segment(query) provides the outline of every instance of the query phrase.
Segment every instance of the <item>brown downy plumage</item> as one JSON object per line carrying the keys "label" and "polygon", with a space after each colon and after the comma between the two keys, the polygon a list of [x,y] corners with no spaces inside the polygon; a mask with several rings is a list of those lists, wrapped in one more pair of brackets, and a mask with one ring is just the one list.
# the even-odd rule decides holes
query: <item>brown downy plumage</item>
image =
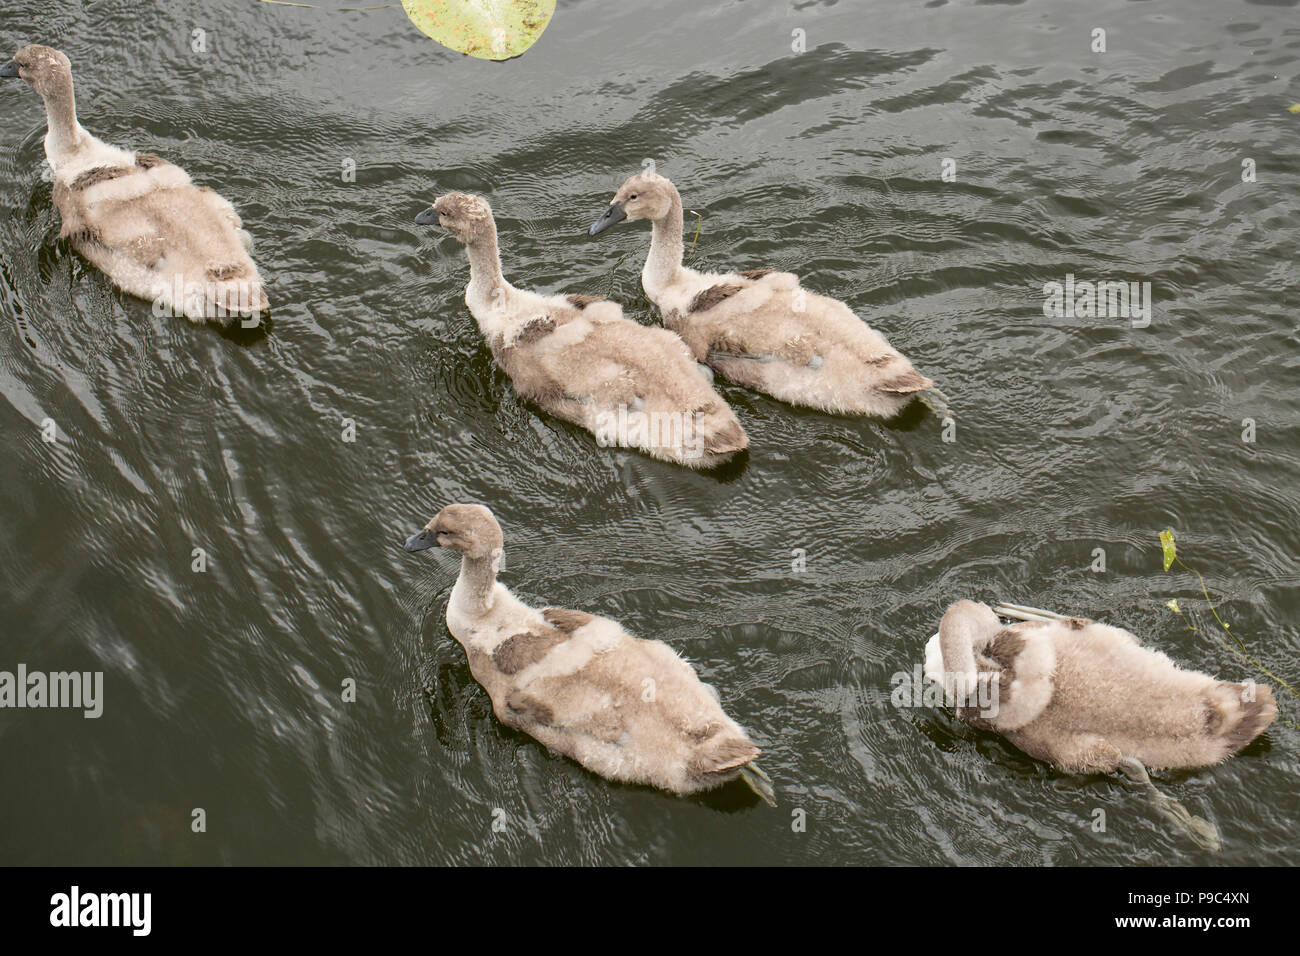
{"label": "brown downy plumage", "polygon": [[225,323],[269,309],[259,273],[249,254],[251,239],[230,203],[211,190],[194,185],[183,170],[152,154],[131,152],[105,144],[85,130],[77,121],[70,62],[64,54],[46,46],[26,45],[0,71],[0,76],[20,77],[42,96],[47,114],[46,156],[54,173],[53,197],[62,221],[61,237],[126,292],[154,302],[157,310],[199,321],[210,319]]}
{"label": "brown downy plumage", "polygon": [[728,404],[714,389],[679,337],[664,329],[646,327],[624,317],[619,304],[593,295],[542,295],[514,287],[502,276],[495,223],[488,203],[480,197],[451,192],[416,217],[420,225],[439,225],[465,245],[471,268],[465,300],[499,366],[508,374],[518,394],[554,415],[592,431],[603,445],[630,446],[662,459],[700,469],[720,465],[748,446],[748,439]]}
{"label": "brown downy plumage", "polygon": [[501,529],[489,509],[478,505],[450,504],[405,543],[409,552],[441,545],[462,555],[461,570],[448,602],[446,619],[449,630],[465,649],[472,674],[485,689],[500,720],[609,779],[652,786],[680,794],[704,791],[742,775],[769,803],[773,800],[769,779],[752,764],[760,751],[722,708],[715,693],[675,651],[661,641],[635,638],[612,620],[573,610],[527,607],[496,579],[504,547]]}
{"label": "brown downy plumage", "polygon": [[700,273],[683,265],[683,219],[681,198],[671,181],[651,172],[630,177],[614,196],[610,206],[589,231],[592,236],[623,220],[647,219],[652,222],[652,243],[642,274],[643,289],[660,310],[665,326],[680,334],[698,360],[709,364],[726,378],[790,403],[838,413],[891,417],[933,384],[842,302],[801,288],[796,275],[764,269],[727,273]]}
{"label": "brown downy plumage", "polygon": [[1109,773],[1120,769],[1125,758],[1133,758],[1152,769],[1201,767],[1219,763],[1244,748],[1270,725],[1278,711],[1269,686],[1219,681],[1199,672],[1183,670],[1161,652],[1145,648],[1128,631],[1095,622],[1010,606],[1004,616],[1033,611],[1026,622],[1005,626],[987,605],[961,600],[948,609],[927,648],[925,676],[950,686],[958,676],[975,672],[992,681],[994,706],[958,706],[958,715],[972,725],[999,733],[1025,753],[1068,771]]}

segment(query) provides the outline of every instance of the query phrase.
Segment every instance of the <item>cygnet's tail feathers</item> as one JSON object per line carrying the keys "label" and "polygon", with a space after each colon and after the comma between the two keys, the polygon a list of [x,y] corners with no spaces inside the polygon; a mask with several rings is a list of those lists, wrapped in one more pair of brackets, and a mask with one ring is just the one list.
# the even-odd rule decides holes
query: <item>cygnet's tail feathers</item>
{"label": "cygnet's tail feathers", "polygon": [[706,437],[704,448],[709,455],[718,456],[730,454],[744,450],[748,445],[748,439],[742,427],[736,421],[732,420],[724,423]]}
{"label": "cygnet's tail feathers", "polygon": [[209,265],[206,271],[207,284],[204,293],[206,301],[210,309],[209,317],[225,318],[248,315],[269,310],[269,303],[256,272],[250,263],[232,262]]}
{"label": "cygnet's tail feathers", "polygon": [[745,737],[734,734],[720,734],[700,744],[689,764],[690,769],[695,775],[703,776],[728,773],[734,771],[753,760],[760,754],[760,749]]}
{"label": "cygnet's tail feathers", "polygon": [[1208,707],[1207,728],[1211,735],[1220,739],[1226,747],[1225,758],[1239,752],[1265,731],[1277,715],[1277,708],[1272,689],[1266,685],[1220,682],[1206,693]]}
{"label": "cygnet's tail feathers", "polygon": [[933,386],[934,382],[913,369],[908,369],[900,374],[877,385],[876,388],[880,391],[893,394],[911,394],[925,391]]}

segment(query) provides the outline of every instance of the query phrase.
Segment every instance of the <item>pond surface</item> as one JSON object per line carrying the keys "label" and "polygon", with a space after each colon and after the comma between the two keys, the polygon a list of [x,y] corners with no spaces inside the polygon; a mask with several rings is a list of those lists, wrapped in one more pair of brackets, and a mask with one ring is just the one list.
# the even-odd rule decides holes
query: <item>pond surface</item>
{"label": "pond surface", "polygon": [[[45,41],[73,59],[82,124],[110,142],[157,151],[234,201],[252,232],[274,310],[271,334],[241,342],[127,300],[57,239],[58,220],[42,170],[40,99],[17,80],[0,85],[0,420],[10,444],[0,466],[0,668],[104,671],[104,712],[0,711],[0,863],[387,864],[1136,864],[1300,862],[1300,734],[1280,721],[1240,757],[1208,771],[1159,774],[1161,787],[1222,828],[1222,852],[1201,852],[1117,780],[1062,775],[935,709],[893,707],[891,676],[911,669],[951,600],[1002,599],[1100,618],[1128,628],[1181,663],[1235,680],[1260,676],[1214,623],[1193,574],[1162,570],[1158,532],[1169,526],[1248,654],[1294,685],[1300,675],[1300,404],[1295,275],[1300,28],[1293,2],[942,4],[564,0],[543,38],[522,58],[496,65],[455,55],[417,33],[399,9],[343,14],[257,3],[6,0],[0,22],[2,50]],[[893,426],[802,411],[720,382],[752,439],[747,463],[721,480],[615,450],[517,400],[493,362],[461,300],[468,270],[460,246],[411,222],[424,203],[448,189],[485,193],[498,213],[506,275],[525,288],[613,294],[638,321],[658,322],[638,283],[649,228],[632,223],[590,241],[585,229],[645,158],[674,180],[700,222],[693,266],[791,269],[881,330],[950,396],[956,432],[927,412]],[[687,654],[759,744],[782,803],[771,811],[736,786],[693,800],[606,782],[499,723],[441,620],[456,568],[450,552],[404,553],[399,542],[452,500],[490,504],[506,531],[506,582],[521,598],[608,615]],[[1046,318],[1043,285],[1077,279],[1151,282],[1153,320]],[[1296,698],[1279,691],[1283,719],[1300,721]],[[1090,50],[1095,27],[1107,30],[1107,53]]]}

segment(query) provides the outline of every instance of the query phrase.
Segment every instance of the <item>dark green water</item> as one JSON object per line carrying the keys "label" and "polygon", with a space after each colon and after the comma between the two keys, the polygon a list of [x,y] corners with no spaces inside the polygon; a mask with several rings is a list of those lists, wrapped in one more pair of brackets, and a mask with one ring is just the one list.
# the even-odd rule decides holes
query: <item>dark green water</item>
{"label": "dark green water", "polygon": [[[1161,570],[1157,532],[1169,525],[1249,652],[1294,684],[1300,640],[1300,409],[1293,267],[1297,237],[1300,27],[1294,2],[1066,3],[621,3],[565,0],[542,40],[522,59],[494,65],[451,54],[417,33],[399,10],[342,15],[256,3],[5,0],[0,50],[48,42],[73,59],[82,124],[109,142],[155,150],[234,201],[252,232],[275,311],[271,336],[242,344],[126,299],[63,245],[42,164],[40,99],[17,80],[0,85],[0,418],[9,444],[0,466],[0,669],[103,670],[105,713],[0,710],[0,863],[873,863],[1132,864],[1300,862],[1300,734],[1281,724],[1226,766],[1159,776],[1163,788],[1221,826],[1225,848],[1212,856],[1170,831],[1140,795],[1109,779],[1061,775],[935,710],[892,707],[889,677],[912,666],[951,600],[1002,598],[1097,617],[1129,628],[1182,663],[1233,679],[1254,674],[1216,634],[1192,575]],[[426,201],[451,188],[486,193],[497,211],[507,275],[525,288],[614,293],[640,321],[656,320],[638,285],[649,231],[636,223],[588,241],[584,229],[648,157],[704,218],[692,265],[790,268],[876,325],[953,399],[956,441],[928,414],[905,429],[799,411],[722,383],[753,441],[746,469],[727,482],[611,450],[516,400],[461,301],[468,270],[459,247],[411,223]],[[448,501],[487,502],[506,529],[506,583],[523,598],[607,614],[686,653],[764,749],[783,804],[772,812],[734,789],[696,800],[607,783],[498,723],[441,619],[456,567],[447,553],[407,555],[398,544]],[[1042,286],[1067,276],[1152,282],[1153,321],[1045,319]],[[1300,721],[1296,698],[1280,693],[1283,718]],[[1107,54],[1088,49],[1097,26],[1108,29]],[[190,51],[193,29],[207,30],[208,54]],[[1177,596],[1199,633],[1163,606]],[[190,570],[194,547],[211,556],[206,574]],[[44,418],[57,421],[58,444],[40,440]],[[943,158],[957,160],[957,182],[940,181]],[[791,52],[793,29],[806,30],[808,52]],[[191,810],[202,807],[208,831],[191,833]],[[1242,183],[1242,159],[1255,160],[1258,182]]]}

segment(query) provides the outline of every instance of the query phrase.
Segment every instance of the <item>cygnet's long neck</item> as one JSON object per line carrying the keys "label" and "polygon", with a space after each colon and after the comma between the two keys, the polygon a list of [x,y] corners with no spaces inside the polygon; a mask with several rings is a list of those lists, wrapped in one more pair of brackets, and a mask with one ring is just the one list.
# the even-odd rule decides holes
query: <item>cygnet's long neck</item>
{"label": "cygnet's long neck", "polygon": [[468,555],[463,556],[459,576],[453,588],[452,602],[460,612],[472,618],[484,615],[491,609],[500,556],[498,551],[494,556],[482,558],[474,558]]}
{"label": "cygnet's long neck", "polygon": [[948,674],[962,675],[971,680],[977,672],[975,653],[976,647],[983,645],[982,635],[969,615],[950,610],[940,622],[940,645],[942,653],[944,671]]}
{"label": "cygnet's long neck", "polygon": [[60,76],[49,91],[42,95],[46,110],[48,131],[46,139],[46,153],[52,165],[56,165],[60,159],[75,152],[87,134],[77,121],[72,81],[70,76]]}
{"label": "cygnet's long neck", "polygon": [[670,197],[670,208],[664,216],[652,222],[652,241],[643,272],[643,283],[648,290],[664,288],[674,281],[683,259],[683,211],[680,197],[674,189]]}
{"label": "cygnet's long neck", "polygon": [[472,308],[479,307],[489,309],[494,306],[504,306],[504,298],[510,287],[503,277],[496,232],[494,225],[486,234],[465,245],[470,267],[470,281],[467,290],[467,298]]}

